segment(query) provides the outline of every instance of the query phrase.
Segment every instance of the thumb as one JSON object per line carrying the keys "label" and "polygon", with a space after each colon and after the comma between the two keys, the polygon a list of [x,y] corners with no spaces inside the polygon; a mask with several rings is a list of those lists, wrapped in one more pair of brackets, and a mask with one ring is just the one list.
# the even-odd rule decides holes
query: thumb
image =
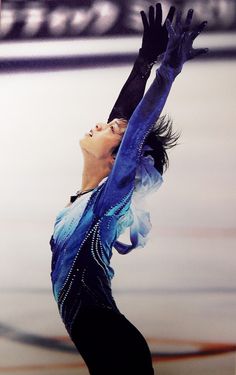
{"label": "thumb", "polygon": [[203,54],[205,54],[210,50],[207,48],[204,48],[200,49],[196,49],[192,50],[191,56],[190,59],[192,59]]}

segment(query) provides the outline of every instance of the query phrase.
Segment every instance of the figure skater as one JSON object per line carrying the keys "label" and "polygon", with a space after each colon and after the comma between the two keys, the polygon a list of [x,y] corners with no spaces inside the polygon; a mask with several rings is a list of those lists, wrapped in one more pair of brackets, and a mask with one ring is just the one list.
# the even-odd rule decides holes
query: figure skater
{"label": "figure skater", "polygon": [[[142,94],[137,96],[135,105],[131,103],[129,109],[121,99],[126,89],[122,91],[109,118],[109,123],[99,123],[79,141],[84,159],[81,190],[71,197],[71,203],[57,214],[53,235],[50,241],[52,253],[52,270],[51,275],[54,295],[57,302],[61,317],[71,338],[88,367],[91,375],[111,375],[132,374],[145,375],[154,374],[150,352],[146,342],[141,334],[125,317],[119,310],[112,295],[111,282],[114,272],[110,265],[113,246],[123,255],[139,246],[144,246],[147,234],[150,229],[149,215],[137,206],[148,192],[157,190],[162,181],[162,174],[168,162],[166,149],[175,143],[177,136],[173,135],[170,125],[162,121],[156,125],[176,76],[180,73],[185,62],[207,51],[207,49],[193,49],[192,43],[206,25],[206,20],[191,31],[191,25],[193,10],[189,10],[184,23],[180,12],[178,12],[173,26],[171,22],[172,15],[161,26],[161,7],[157,4],[154,18],[154,8],[149,8],[149,24],[145,12],[141,13],[144,24],[143,44],[138,59],[147,60],[147,55],[142,56],[148,43],[154,51],[150,36],[154,34],[150,30],[152,24],[159,25],[159,31],[165,35],[165,26],[168,33],[168,37],[159,52],[165,52],[160,66],[153,82],[141,101]],[[139,68],[145,66],[137,62],[128,80],[128,87],[141,78],[144,86],[153,61],[148,61],[148,69],[142,73]],[[130,246],[116,240],[126,227],[130,227]],[[155,137],[149,138],[153,131]]]}

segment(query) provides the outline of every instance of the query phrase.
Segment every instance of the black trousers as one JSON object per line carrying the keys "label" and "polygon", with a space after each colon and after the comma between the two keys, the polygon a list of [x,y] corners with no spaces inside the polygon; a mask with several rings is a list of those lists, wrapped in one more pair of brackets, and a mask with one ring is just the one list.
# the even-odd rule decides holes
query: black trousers
{"label": "black trousers", "polygon": [[154,371],[152,365],[151,353],[144,338],[137,328],[128,321],[125,316],[115,311],[104,308],[91,308],[82,308],[73,326],[71,338],[88,367],[91,375],[153,375]]}

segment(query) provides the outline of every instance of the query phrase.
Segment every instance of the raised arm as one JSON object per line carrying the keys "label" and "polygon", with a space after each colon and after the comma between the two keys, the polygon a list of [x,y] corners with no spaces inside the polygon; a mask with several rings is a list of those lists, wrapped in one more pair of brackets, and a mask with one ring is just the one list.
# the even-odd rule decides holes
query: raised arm
{"label": "raised arm", "polygon": [[207,52],[207,49],[193,49],[192,45],[194,40],[203,29],[206,24],[206,20],[193,30],[189,32],[193,11],[189,9],[185,22],[181,22],[181,13],[178,12],[175,23],[173,26],[167,20],[167,26],[169,37],[167,48],[163,61],[160,67],[156,72],[156,77],[142,100],[134,112],[130,120],[117,155],[115,163],[103,189],[101,189],[100,194],[95,207],[95,213],[100,216],[104,213],[111,215],[115,214],[129,200],[134,188],[134,183],[136,170],[141,154],[143,144],[147,135],[159,117],[162,111],[174,80],[181,71],[184,63],[188,60],[193,58],[203,53]]}
{"label": "raised arm", "polygon": [[148,17],[143,10],[140,12],[142,17],[143,27],[142,47],[140,48],[139,53],[134,63],[132,70],[117,99],[108,119],[108,123],[115,118],[124,118],[129,119],[142,98],[144,94],[147,81],[150,75],[152,67],[160,55],[167,50],[166,49],[168,40],[168,35],[166,27],[166,22],[168,18],[172,22],[174,15],[175,9],[172,5],[170,8],[164,24],[162,26],[162,10],[161,5],[159,2],[154,9],[153,5],[149,7]]}

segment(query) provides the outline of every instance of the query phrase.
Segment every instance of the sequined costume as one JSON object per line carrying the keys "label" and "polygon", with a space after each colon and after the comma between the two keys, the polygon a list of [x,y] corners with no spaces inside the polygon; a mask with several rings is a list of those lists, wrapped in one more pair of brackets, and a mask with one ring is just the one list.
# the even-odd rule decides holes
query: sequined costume
{"label": "sequined costume", "polygon": [[[58,305],[60,313],[70,336],[88,366],[91,375],[119,375],[124,374],[153,375],[151,356],[146,342],[141,334],[120,312],[113,298],[111,290],[111,280],[114,273],[110,265],[113,247],[124,254],[141,244],[149,229],[145,225],[145,213],[136,209],[136,219],[130,215],[132,204],[135,196],[154,189],[160,185],[161,178],[153,166],[150,158],[144,156],[145,140],[161,113],[175,77],[180,73],[185,62],[201,54],[206,53],[208,49],[192,49],[193,42],[206,25],[206,20],[190,31],[193,10],[190,9],[183,23],[181,11],[177,13],[176,20],[173,26],[168,18],[166,24],[169,40],[160,68],[156,72],[156,77],[144,97],[139,103],[132,114],[123,137],[110,174],[92,192],[82,199],[75,200],[71,206],[62,210],[57,217],[53,234],[50,241],[52,252],[52,270],[51,275],[54,295]],[[119,243],[118,238],[121,229],[129,226],[134,228],[131,232],[131,246]],[[153,7],[149,12],[150,26],[153,21]],[[161,12],[156,13],[161,25]],[[145,20],[145,32],[149,30],[148,24]],[[161,11],[160,4],[155,7]],[[159,27],[157,20],[153,23]],[[119,104],[114,107],[119,108]]]}
{"label": "sequined costume", "polygon": [[[130,246],[122,244],[117,239],[122,230],[134,223],[134,217],[129,218],[132,199],[136,194],[142,194],[142,189],[138,188],[140,181],[137,177],[137,171],[148,181],[146,173],[141,173],[140,169],[145,168],[146,161],[146,172],[151,168],[149,189],[156,188],[160,185],[161,177],[150,161],[144,160],[143,153],[145,138],[160,115],[166,100],[174,78],[173,70],[163,64],[156,72],[156,76],[153,82],[131,117],[124,135],[112,170],[108,177],[101,182],[93,191],[74,201],[71,206],[63,209],[57,216],[53,234],[50,241],[52,253],[52,270],[51,275],[54,295],[57,302],[62,319],[72,339],[75,337],[75,331],[82,316],[89,316],[89,311],[95,311],[98,315],[103,311],[106,315],[110,310],[114,316],[125,319],[117,307],[111,293],[111,282],[114,272],[110,265],[113,245],[122,253],[126,253],[135,247],[141,245],[140,236],[145,240],[145,220],[136,220],[133,230],[133,242]],[[152,368],[149,362],[149,373],[152,374]],[[90,365],[90,373],[99,374],[99,372],[93,372]],[[84,350],[79,348],[80,352]],[[86,353],[84,357],[86,361]]]}

